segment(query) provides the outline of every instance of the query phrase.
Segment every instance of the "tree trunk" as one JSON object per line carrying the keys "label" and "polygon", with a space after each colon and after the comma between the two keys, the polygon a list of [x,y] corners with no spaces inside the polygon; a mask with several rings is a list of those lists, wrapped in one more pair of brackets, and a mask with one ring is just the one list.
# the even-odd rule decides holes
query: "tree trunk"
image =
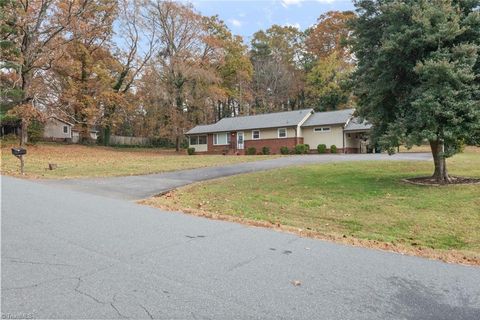
{"label": "tree trunk", "polygon": [[[22,100],[21,104],[26,104],[31,103],[31,98],[29,95],[30,87],[32,76],[31,71],[27,72],[23,72],[23,68],[22,71],[21,75],[22,83],[21,87],[22,91]],[[22,114],[21,125],[20,146],[24,146],[28,141],[28,125],[27,121],[24,117],[26,116]]]}
{"label": "tree trunk", "polygon": [[437,182],[441,184],[445,184],[451,182],[450,178],[448,174],[446,163],[446,159],[444,155],[444,144],[442,140],[439,139],[430,141],[431,150],[434,162],[434,172],[432,176]]}
{"label": "tree trunk", "polygon": [[175,144],[176,152],[179,152],[180,150],[180,137],[177,135],[175,139]]}
{"label": "tree trunk", "polygon": [[111,129],[109,125],[106,125],[103,130],[103,142],[104,146],[110,146]]}
{"label": "tree trunk", "polygon": [[20,142],[20,146],[25,146],[25,145],[28,141],[28,126],[26,120],[22,119],[21,122],[21,129]]}

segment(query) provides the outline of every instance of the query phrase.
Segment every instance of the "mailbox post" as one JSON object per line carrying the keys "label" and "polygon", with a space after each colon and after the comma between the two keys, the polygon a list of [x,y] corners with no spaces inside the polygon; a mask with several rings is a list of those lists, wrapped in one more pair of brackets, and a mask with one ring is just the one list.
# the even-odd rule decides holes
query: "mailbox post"
{"label": "mailbox post", "polygon": [[20,161],[20,166],[22,176],[24,173],[24,155],[26,155],[27,151],[26,149],[19,147],[17,148],[12,148],[11,150],[13,155],[17,157]]}

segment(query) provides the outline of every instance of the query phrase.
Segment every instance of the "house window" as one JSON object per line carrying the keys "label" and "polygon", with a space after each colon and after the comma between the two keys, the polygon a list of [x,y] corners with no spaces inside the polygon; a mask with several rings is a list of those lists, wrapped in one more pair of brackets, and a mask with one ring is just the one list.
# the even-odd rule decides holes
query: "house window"
{"label": "house window", "polygon": [[252,139],[255,140],[260,139],[260,130],[253,130],[252,133]]}
{"label": "house window", "polygon": [[214,134],[214,145],[226,145],[230,143],[230,134],[228,133],[216,133],[218,134]]}
{"label": "house window", "polygon": [[207,144],[207,136],[205,135],[201,136],[199,136],[198,139],[198,143],[199,145],[203,144]]}
{"label": "house window", "polygon": [[197,145],[198,143],[198,136],[190,136],[190,145]]}
{"label": "house window", "polygon": [[64,133],[68,133],[68,126],[63,126],[63,131]]}
{"label": "house window", "polygon": [[330,132],[331,130],[331,128],[329,127],[317,127],[313,129],[315,133]]}
{"label": "house window", "polygon": [[286,128],[279,128],[278,131],[278,138],[286,138],[287,136],[287,132]]}
{"label": "house window", "polygon": [[190,145],[198,145],[207,144],[207,136],[203,135],[199,136],[190,136]]}

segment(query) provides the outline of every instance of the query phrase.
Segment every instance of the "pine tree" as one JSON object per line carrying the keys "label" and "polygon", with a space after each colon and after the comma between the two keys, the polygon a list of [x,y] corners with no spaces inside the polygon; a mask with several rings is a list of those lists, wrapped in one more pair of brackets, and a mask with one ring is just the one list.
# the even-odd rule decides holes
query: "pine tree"
{"label": "pine tree", "polygon": [[358,17],[353,23],[354,33],[353,48],[358,61],[358,65],[354,78],[355,89],[359,99],[359,113],[374,124],[374,139],[390,152],[394,152],[395,148],[401,144],[411,146],[427,140],[430,144],[435,166],[433,177],[440,183],[447,183],[451,181],[447,171],[446,158],[458,153],[464,143],[478,144],[480,140],[480,80],[478,52],[480,41],[480,1],[425,0],[419,1],[374,1],[360,0],[356,2]]}

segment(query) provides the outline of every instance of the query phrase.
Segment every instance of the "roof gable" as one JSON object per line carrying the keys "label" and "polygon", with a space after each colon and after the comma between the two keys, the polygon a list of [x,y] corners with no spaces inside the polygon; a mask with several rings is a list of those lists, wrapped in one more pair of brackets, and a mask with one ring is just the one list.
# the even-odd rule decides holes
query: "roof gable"
{"label": "roof gable", "polygon": [[347,122],[352,116],[355,110],[356,109],[346,109],[342,110],[324,112],[315,113],[311,116],[303,123],[302,127],[339,124],[346,124]]}
{"label": "roof gable", "polygon": [[51,116],[47,118],[50,119],[51,119],[61,122],[70,126],[73,126],[73,124],[58,117],[54,116]]}

